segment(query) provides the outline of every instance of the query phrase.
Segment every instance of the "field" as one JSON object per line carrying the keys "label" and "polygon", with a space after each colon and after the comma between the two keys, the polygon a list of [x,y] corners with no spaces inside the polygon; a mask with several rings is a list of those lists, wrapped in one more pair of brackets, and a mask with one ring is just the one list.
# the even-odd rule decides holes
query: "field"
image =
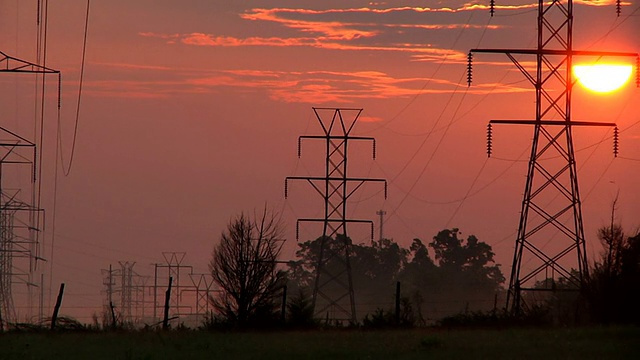
{"label": "field", "polygon": [[640,352],[640,328],[627,327],[594,328],[550,329],[455,330],[429,329],[382,331],[341,330],[282,332],[240,332],[226,333],[189,331],[117,333],[9,333],[0,335],[0,359],[174,359],[470,359],[637,359]]}

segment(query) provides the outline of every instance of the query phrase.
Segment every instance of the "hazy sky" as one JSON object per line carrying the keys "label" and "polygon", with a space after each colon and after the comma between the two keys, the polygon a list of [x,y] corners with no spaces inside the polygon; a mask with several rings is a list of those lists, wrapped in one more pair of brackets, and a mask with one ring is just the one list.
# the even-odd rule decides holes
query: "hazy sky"
{"label": "hazy sky", "polygon": [[[48,80],[43,195],[47,223],[42,239],[55,290],[60,282],[67,283],[66,311],[87,322],[90,309],[102,304],[100,270],[120,261],[137,261],[135,271],[149,276],[164,251],[187,251],[185,261],[203,273],[224,225],[238,213],[268,206],[283,213],[287,239],[282,258],[294,258],[296,217],[322,217],[322,201],[313,189],[301,182],[291,185],[289,200],[284,199],[285,176],[324,175],[323,146],[305,142],[301,160],[296,157],[297,136],[321,134],[311,107],[353,107],[365,109],[353,134],[377,138],[377,160],[371,160],[370,144],[352,146],[349,155],[352,175],[388,179],[388,197],[385,201],[377,184],[369,185],[353,196],[349,215],[377,221],[376,210],[386,209],[384,234],[407,247],[416,236],[427,242],[441,229],[455,227],[492,245],[505,274],[509,272],[522,199],[532,128],[513,126],[494,127],[494,157],[486,159],[486,123],[491,119],[532,119],[535,113],[533,88],[504,55],[476,55],[473,85],[466,87],[466,54],[470,48],[533,48],[536,42],[536,1],[497,1],[496,15],[491,19],[486,1],[310,1],[112,0],[91,2],[84,82],[75,157],[69,177],[58,175],[54,238],[53,187],[56,132],[56,79]],[[575,129],[575,140],[589,257],[600,251],[594,232],[609,221],[611,200],[620,192],[618,216],[629,233],[640,227],[637,180],[640,175],[640,91],[632,85],[609,95],[595,95],[577,87],[574,93],[573,119],[616,122],[621,130],[620,158],[613,159],[610,128]],[[86,1],[61,0],[49,2],[47,66],[62,71],[61,133],[64,161],[69,161],[75,116]],[[621,17],[616,17],[614,1],[575,1],[574,48],[638,52],[640,48],[640,3],[625,1]],[[36,61],[36,1],[0,0],[0,50],[15,57]],[[33,139],[33,77],[4,74],[0,79],[0,124]],[[356,243],[369,242],[368,228],[354,228],[350,233]],[[314,227],[301,227],[301,241],[320,236]]]}

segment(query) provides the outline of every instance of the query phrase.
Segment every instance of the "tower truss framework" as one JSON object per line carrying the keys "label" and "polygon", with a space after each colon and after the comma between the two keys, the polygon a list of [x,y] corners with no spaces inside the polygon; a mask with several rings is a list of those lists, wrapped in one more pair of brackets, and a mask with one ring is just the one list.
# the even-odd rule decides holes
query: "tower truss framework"
{"label": "tower truss framework", "polygon": [[[474,53],[496,53],[505,54],[535,88],[536,112],[534,120],[490,120],[488,137],[491,141],[491,124],[532,125],[534,132],[510,278],[506,306],[508,310],[518,313],[526,303],[522,292],[531,291],[556,291],[554,277],[561,277],[567,280],[574,289],[581,289],[584,278],[589,275],[577,172],[573,141],[573,128],[577,126],[615,126],[615,123],[576,121],[571,118],[571,98],[574,82],[571,72],[574,57],[638,57],[637,53],[602,51],[583,51],[573,49],[573,1],[539,0],[537,10],[537,49],[472,49],[469,54],[468,81],[471,85],[471,61]],[[518,57],[535,56],[535,68],[533,72]],[[491,155],[491,146],[489,142],[487,154]],[[543,277],[542,286],[539,277]]]}
{"label": "tower truss framework", "polygon": [[320,140],[325,142],[325,176],[290,176],[285,179],[285,199],[288,195],[288,180],[303,180],[308,182],[311,186],[324,200],[324,218],[302,218],[297,220],[296,229],[296,239],[299,235],[299,224],[306,222],[322,223],[323,228],[318,258],[315,265],[315,280],[312,298],[315,317],[330,319],[336,321],[350,321],[354,323],[357,319],[350,261],[351,240],[348,236],[347,224],[352,223],[369,224],[371,228],[371,236],[373,240],[373,222],[369,220],[347,218],[347,206],[349,198],[367,182],[382,182],[386,199],[387,187],[386,180],[360,177],[352,177],[348,175],[348,155],[349,145],[356,141],[370,141],[373,145],[373,156],[375,160],[375,138],[354,136],[351,133],[363,109],[343,108],[314,108],[313,111],[323,131],[323,135],[307,136],[300,136],[298,140],[298,157],[300,157],[302,140]]}
{"label": "tower truss framework", "polygon": [[[30,321],[34,313],[35,301],[34,290],[40,287],[41,298],[39,315],[42,316],[42,281],[37,285],[36,277],[38,262],[44,259],[40,253],[39,233],[42,220],[39,199],[38,159],[37,148],[42,146],[0,125],[0,330],[6,328],[8,324],[24,320]],[[0,73],[48,75],[58,74],[58,84],[60,84],[60,71],[17,58],[0,51]],[[20,290],[19,302],[22,313],[16,310],[14,298],[14,287]]]}

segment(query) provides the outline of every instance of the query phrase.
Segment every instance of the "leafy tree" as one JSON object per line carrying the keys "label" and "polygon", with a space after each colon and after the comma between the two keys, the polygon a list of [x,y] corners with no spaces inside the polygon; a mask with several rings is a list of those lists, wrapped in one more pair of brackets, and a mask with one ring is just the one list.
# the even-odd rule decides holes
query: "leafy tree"
{"label": "leafy tree", "polygon": [[214,248],[209,267],[214,280],[220,289],[219,295],[211,299],[216,311],[229,323],[236,326],[259,325],[261,321],[273,320],[275,308],[274,299],[278,295],[283,283],[284,273],[276,269],[276,263],[282,246],[281,239],[282,226],[278,221],[276,216],[265,209],[261,215],[255,214],[250,218],[243,214],[230,221],[225,232],[222,233],[220,241]]}
{"label": "leafy tree", "polygon": [[[404,296],[409,295],[419,323],[424,323],[426,318],[435,319],[465,311],[486,311],[493,308],[495,294],[503,291],[502,285],[505,279],[499,267],[494,261],[494,255],[491,246],[481,241],[476,237],[471,235],[464,239],[459,238],[460,233],[456,228],[441,230],[427,246],[419,239],[414,239],[409,248],[408,260],[401,271],[399,278],[402,283],[402,289]],[[433,256],[429,252],[429,248],[433,249]]]}
{"label": "leafy tree", "polygon": [[458,239],[459,232],[457,228],[441,230],[429,245],[434,249],[435,257],[443,271],[460,275],[468,282],[483,286],[492,291],[497,291],[505,280],[498,264],[494,264],[494,254],[490,245],[480,241],[473,235],[469,235],[466,240]]}
{"label": "leafy tree", "polygon": [[[424,313],[451,314],[464,310],[468,302],[476,310],[488,310],[492,308],[494,296],[501,288],[504,278],[498,265],[493,262],[494,253],[489,245],[480,241],[473,234],[465,240],[458,239],[458,229],[440,231],[428,246],[419,239],[414,239],[408,249],[401,246],[391,239],[374,240],[370,245],[352,244],[350,248],[350,261],[358,314],[370,313],[367,321],[376,323],[387,315],[379,310],[393,305],[395,282],[400,280],[402,295],[407,309],[411,307],[415,322],[425,323]],[[310,291],[313,287],[315,279],[313,275],[319,254],[320,238],[301,243],[297,252],[298,261],[290,263],[289,277],[293,283]],[[335,245],[336,239],[328,239],[324,245],[332,249]],[[340,264],[328,262],[325,266],[341,266]],[[434,250],[434,259],[429,253],[429,246]],[[480,306],[478,300],[483,300]]]}
{"label": "leafy tree", "polygon": [[430,256],[427,246],[421,240],[416,238],[409,247],[409,251],[406,262],[398,277],[402,284],[402,291],[405,295],[410,293],[410,297],[416,310],[417,322],[422,325],[425,323],[423,312],[423,304],[427,301],[433,302],[437,297],[435,289],[440,288],[440,283],[443,281],[439,275],[439,269]]}
{"label": "leafy tree", "polygon": [[[367,304],[380,304],[381,298],[383,302],[392,303],[394,285],[402,268],[406,263],[409,252],[390,239],[383,239],[379,241],[373,241],[371,245],[355,244],[350,244],[350,263],[356,301],[356,305]],[[315,284],[315,268],[317,264],[319,255],[321,238],[297,244],[299,248],[296,254],[299,260],[289,263],[289,277],[292,283],[291,288],[295,290],[297,286],[311,293]],[[345,240],[339,236],[335,239],[331,238],[325,239],[325,251],[336,253],[342,249]],[[339,273],[344,266],[336,256],[323,265],[328,273]],[[360,306],[357,312],[363,313],[373,309]],[[330,287],[325,287],[324,292],[331,291]]]}

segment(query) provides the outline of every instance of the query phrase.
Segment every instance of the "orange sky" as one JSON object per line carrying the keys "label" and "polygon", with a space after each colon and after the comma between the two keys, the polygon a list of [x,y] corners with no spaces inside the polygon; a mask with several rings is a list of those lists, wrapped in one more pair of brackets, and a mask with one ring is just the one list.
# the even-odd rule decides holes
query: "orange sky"
{"label": "orange sky", "polygon": [[[377,185],[368,186],[354,196],[349,215],[376,220],[375,210],[386,209],[385,235],[406,246],[416,237],[428,242],[440,229],[455,227],[492,245],[505,274],[509,272],[525,177],[531,128],[512,126],[494,127],[494,157],[486,159],[486,124],[491,119],[525,119],[534,117],[533,88],[504,55],[476,55],[473,85],[466,87],[466,52],[471,48],[531,48],[535,46],[535,1],[498,1],[497,15],[491,19],[485,1],[240,1],[112,1],[92,1],[78,138],[71,176],[59,176],[53,238],[53,184],[56,123],[54,77],[48,82],[43,197],[47,223],[43,234],[46,257],[55,259],[47,265],[56,290],[60,281],[67,284],[69,312],[88,322],[89,308],[102,303],[100,270],[120,261],[137,261],[136,271],[151,275],[151,263],[162,261],[161,251],[186,251],[186,261],[203,273],[213,247],[230,217],[267,205],[283,213],[289,239],[282,256],[288,260],[295,255],[295,218],[322,216],[321,199],[303,182],[291,186],[289,200],[283,198],[285,176],[323,175],[323,147],[306,143],[302,159],[296,157],[297,136],[320,134],[311,106],[365,108],[353,134],[377,138],[377,160],[371,161],[369,145],[351,147],[352,175],[388,179],[390,196],[384,200]],[[589,257],[599,251],[594,231],[608,222],[611,201],[619,190],[619,217],[629,233],[640,227],[637,179],[640,175],[640,92],[632,85],[616,93],[598,96],[575,88],[573,119],[616,122],[621,130],[619,158],[613,160],[611,129],[575,129],[575,140]],[[62,143],[65,162],[69,159],[77,97],[85,8],[85,1],[60,0],[49,4],[47,66],[62,70]],[[612,1],[575,1],[575,49],[639,51],[640,3],[626,1],[618,18]],[[35,62],[36,2],[0,1],[0,51]],[[2,74],[0,81],[0,124],[33,138],[33,77]],[[357,243],[369,242],[369,230],[355,228],[351,235]],[[301,240],[318,237],[316,228],[301,228]]]}

